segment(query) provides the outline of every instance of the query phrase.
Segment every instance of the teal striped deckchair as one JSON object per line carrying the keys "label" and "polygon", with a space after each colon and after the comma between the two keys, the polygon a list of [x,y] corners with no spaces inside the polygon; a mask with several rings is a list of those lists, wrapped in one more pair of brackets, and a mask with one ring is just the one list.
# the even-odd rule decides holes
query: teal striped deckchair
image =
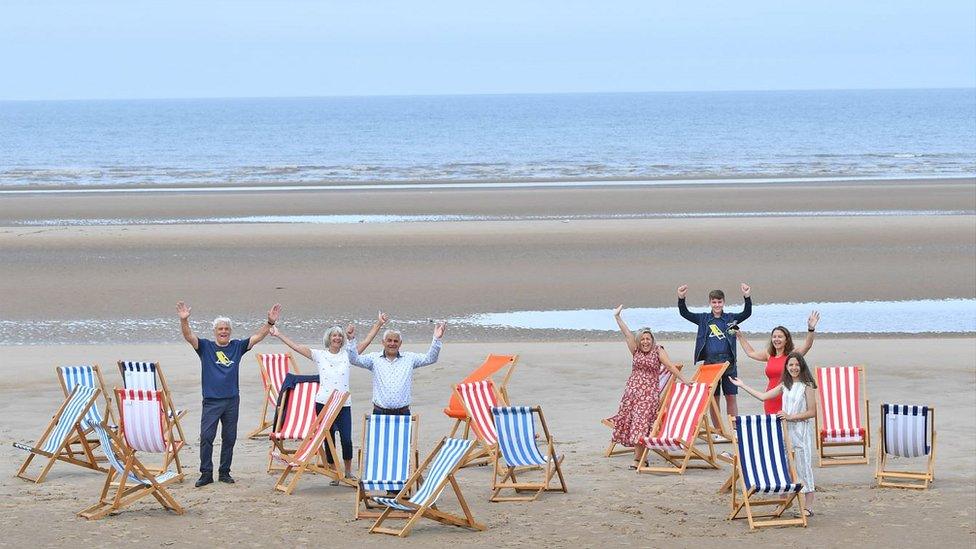
{"label": "teal striped deckchair", "polygon": [[[561,468],[563,456],[556,456],[554,442],[540,407],[516,406],[506,407],[495,407],[491,409],[497,434],[499,451],[494,456],[493,493],[489,501],[535,501],[543,492],[550,491],[568,492]],[[542,470],[543,477],[540,481],[532,482],[519,481],[516,475],[535,470]],[[545,446],[544,452],[540,452],[536,441],[535,418],[537,414],[545,440],[540,440]],[[502,490],[513,490],[517,493],[524,491],[535,491],[532,496],[500,496]],[[554,477],[558,478],[559,486],[550,486]]]}
{"label": "teal striped deckchair", "polygon": [[[15,447],[31,452],[18,471],[17,476],[25,480],[36,483],[42,482],[56,461],[63,461],[86,468],[103,471],[97,464],[89,447],[84,444],[82,453],[72,452],[69,448],[72,439],[79,439],[84,443],[83,419],[89,411],[93,409],[100,393],[99,388],[76,386],[55,413],[35,445],[14,443]],[[48,458],[38,477],[31,477],[26,472],[31,462],[37,456]],[[81,460],[79,456],[86,458]]]}
{"label": "teal striped deckchair", "polygon": [[[56,368],[59,383],[65,396],[69,395],[76,386],[92,387],[100,390],[104,405],[95,404],[89,411],[81,423],[84,436],[72,435],[67,446],[68,453],[84,455],[86,451],[99,447],[100,441],[93,435],[93,425],[101,423],[105,417],[113,428],[118,424],[111,402],[112,394],[107,388],[99,366],[95,364],[85,365],[63,366]],[[95,455],[94,459],[99,462],[105,462],[105,457],[101,455]]]}
{"label": "teal striped deckchair", "polygon": [[359,467],[360,477],[357,487],[356,519],[367,518],[378,518],[380,514],[369,492],[398,492],[403,489],[419,462],[417,443],[419,419],[418,415],[404,416],[398,415],[366,414],[363,423],[363,437],[359,455]]}
{"label": "teal striped deckchair", "polygon": [[[370,533],[380,533],[406,537],[420,518],[426,518],[445,524],[469,528],[475,530],[484,530],[484,525],[475,522],[455,477],[455,473],[476,448],[473,440],[449,438],[445,437],[437,445],[431,453],[417,469],[397,496],[392,498],[377,497],[373,500],[387,507],[370,529]],[[442,511],[435,504],[441,493],[448,483],[450,483],[462,509],[464,517]],[[397,511],[405,513],[408,521],[400,530],[380,526]],[[421,480],[421,475],[424,470],[429,470],[426,479]],[[410,490],[415,484],[416,488],[409,497]]]}

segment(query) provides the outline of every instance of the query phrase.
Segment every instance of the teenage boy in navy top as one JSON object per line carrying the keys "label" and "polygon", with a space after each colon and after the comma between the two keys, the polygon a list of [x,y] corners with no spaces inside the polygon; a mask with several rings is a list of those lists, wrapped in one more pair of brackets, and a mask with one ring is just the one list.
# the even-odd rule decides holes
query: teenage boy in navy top
{"label": "teenage boy in navy top", "polygon": [[279,318],[280,305],[276,304],[269,310],[266,322],[250,338],[230,340],[232,326],[229,318],[219,317],[213,321],[214,341],[196,337],[189,324],[190,307],[181,301],[177,303],[183,338],[194,348],[201,360],[202,390],[203,397],[200,432],[200,477],[195,484],[197,488],[213,482],[212,452],[218,421],[221,426],[221,448],[218,480],[231,484],[235,482],[230,473],[234,446],[236,442],[239,407],[239,366],[243,355],[268,335],[270,329]]}
{"label": "teenage boy in navy top", "polygon": [[[720,390],[725,396],[727,415],[737,416],[737,407],[736,396],[739,388],[730,382],[730,378],[738,376],[736,364],[736,340],[733,332],[729,333],[729,327],[733,322],[736,326],[750,317],[752,305],[750,294],[751,288],[743,282],[740,287],[744,298],[744,309],[739,313],[728,313],[724,311],[725,295],[720,289],[709,292],[710,311],[705,313],[691,313],[686,306],[687,285],[682,285],[677,288],[678,306],[681,316],[698,326],[695,348],[694,362],[702,361],[707,364],[730,362],[729,366],[715,390],[716,400]],[[710,411],[714,426],[721,425],[717,412],[713,407]]]}

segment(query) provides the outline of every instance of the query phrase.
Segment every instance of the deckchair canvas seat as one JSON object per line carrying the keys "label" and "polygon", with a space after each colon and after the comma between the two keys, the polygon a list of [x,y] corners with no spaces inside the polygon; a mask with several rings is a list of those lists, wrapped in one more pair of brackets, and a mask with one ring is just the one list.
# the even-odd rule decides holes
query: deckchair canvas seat
{"label": "deckchair canvas seat", "polygon": [[[866,386],[864,380],[866,375],[864,366],[850,366],[848,367],[821,367],[816,369],[817,386],[819,401],[818,412],[816,418],[816,439],[820,466],[868,463],[868,448],[870,444],[870,418]],[[862,425],[862,413],[866,421]],[[845,449],[854,447],[855,451]]]}
{"label": "deckchair canvas seat", "polygon": [[[877,486],[885,487],[927,489],[929,484],[934,481],[934,465],[936,438],[934,415],[936,409],[927,406],[892,404],[881,404],[880,444],[876,471]],[[892,465],[900,465],[900,469],[892,469]]]}
{"label": "deckchair canvas seat", "polygon": [[[83,426],[85,417],[95,405],[100,395],[100,388],[76,384],[57,410],[40,437],[34,445],[14,443],[14,447],[31,452],[16,473],[18,477],[28,481],[38,483],[42,482],[55,463],[61,461],[100,471],[105,471],[97,465],[86,437],[86,430]],[[30,477],[26,472],[34,457],[48,458],[37,477]],[[80,442],[83,452],[79,454],[71,450],[70,445],[73,441]]]}
{"label": "deckchair canvas seat", "polygon": [[[554,441],[544,417],[541,407],[515,406],[491,407],[495,428],[498,438],[498,450],[495,454],[494,461],[493,491],[490,501],[534,501],[543,493],[549,491],[560,491],[564,493],[568,491],[561,468],[563,457],[556,454]],[[542,470],[542,479],[535,481],[527,481],[519,476],[531,470]],[[524,491],[535,492],[531,495],[523,496],[518,495],[506,496],[500,494],[505,490],[513,490],[517,494]],[[542,429],[543,439],[537,439],[535,427],[535,417],[538,417]],[[558,485],[551,486],[553,479],[558,479]],[[541,452],[537,443],[541,443],[545,448]]]}
{"label": "deckchair canvas seat", "polygon": [[273,419],[269,420],[268,415],[269,410],[273,413],[276,409],[282,384],[289,373],[300,374],[299,370],[290,353],[267,354],[257,353],[257,359],[263,387],[262,407],[258,426],[246,436],[253,439],[261,438],[268,429],[276,427]]}
{"label": "deckchair canvas seat", "polygon": [[364,415],[362,444],[359,454],[359,464],[360,478],[357,485],[357,502],[355,518],[378,518],[381,512],[375,511],[377,507],[372,493],[381,493],[385,495],[392,490],[398,492],[406,486],[413,470],[417,468],[419,461],[417,442],[419,419],[417,415],[408,416],[375,414]]}

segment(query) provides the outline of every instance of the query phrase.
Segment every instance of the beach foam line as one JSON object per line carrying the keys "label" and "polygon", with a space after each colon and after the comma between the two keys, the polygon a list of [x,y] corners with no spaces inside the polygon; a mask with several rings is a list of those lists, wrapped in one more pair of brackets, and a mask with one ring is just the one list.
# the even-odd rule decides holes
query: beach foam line
{"label": "beach foam line", "polygon": [[563,188],[600,187],[614,186],[619,187],[737,185],[768,185],[783,184],[906,181],[939,180],[967,180],[976,178],[976,174],[958,175],[933,174],[929,175],[914,174],[909,176],[902,175],[884,176],[834,176],[788,177],[718,178],[679,179],[675,178],[639,180],[526,181],[464,182],[368,183],[324,185],[274,185],[188,186],[184,187],[156,186],[94,188],[62,188],[0,189],[0,195],[37,194],[102,194],[125,193],[191,193],[246,192],[319,191],[351,191],[465,189]]}

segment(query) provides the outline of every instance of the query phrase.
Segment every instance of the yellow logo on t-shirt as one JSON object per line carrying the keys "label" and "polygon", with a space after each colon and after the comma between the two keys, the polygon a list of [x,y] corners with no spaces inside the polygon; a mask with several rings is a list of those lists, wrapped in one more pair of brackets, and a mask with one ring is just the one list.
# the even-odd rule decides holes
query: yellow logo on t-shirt
{"label": "yellow logo on t-shirt", "polygon": [[720,330],[716,324],[709,324],[712,335],[718,339],[725,339],[724,333]]}
{"label": "yellow logo on t-shirt", "polygon": [[225,354],[223,351],[216,351],[216,361],[223,366],[228,367],[232,365],[233,363]]}

